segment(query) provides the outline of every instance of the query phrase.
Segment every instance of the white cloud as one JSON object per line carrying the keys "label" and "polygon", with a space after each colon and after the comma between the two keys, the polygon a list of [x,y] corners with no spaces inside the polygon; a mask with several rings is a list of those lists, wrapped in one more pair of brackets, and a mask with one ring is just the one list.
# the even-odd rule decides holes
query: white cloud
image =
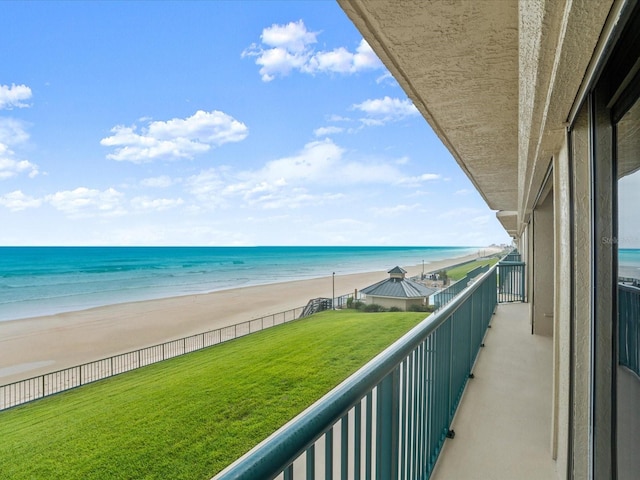
{"label": "white cloud", "polygon": [[0,110],[4,109],[21,108],[29,107],[30,105],[22,102],[24,100],[28,100],[32,95],[31,89],[25,85],[18,85],[12,84],[11,86],[5,85],[0,85]]}
{"label": "white cloud", "polygon": [[297,22],[291,22],[286,25],[280,25],[274,24],[270,27],[264,29],[261,38],[263,43],[271,47],[278,48],[283,48],[289,51],[297,53],[303,53],[307,50],[309,45],[317,42],[316,37],[319,32],[309,32],[301,19]]}
{"label": "white cloud", "polygon": [[29,135],[27,132],[26,125],[21,121],[11,118],[0,118],[0,143],[3,143],[7,145],[15,145],[24,143],[29,139]]}
{"label": "white cloud", "polygon": [[248,130],[245,124],[220,111],[207,112],[199,110],[193,116],[183,119],[175,118],[168,121],[152,121],[137,134],[138,126],[127,127],[120,125],[115,127],[110,131],[114,134],[101,140],[101,145],[116,148],[115,153],[108,154],[107,158],[119,161],[129,161],[135,163],[142,163],[152,161],[156,159],[176,159],[185,158],[190,159],[197,155],[228,142],[237,142],[243,140],[248,134]]}
{"label": "white cloud", "polygon": [[16,176],[25,173],[32,178],[39,174],[38,166],[26,160],[19,159],[11,146],[20,144],[26,142],[29,136],[23,123],[17,120],[9,118],[0,118],[0,180]]}
{"label": "white cloud", "polygon": [[407,177],[400,178],[396,183],[397,185],[401,185],[409,187],[417,187],[421,186],[424,182],[428,182],[438,180],[441,178],[441,175],[432,173],[426,173],[417,176]]}
{"label": "white cloud", "polygon": [[297,154],[267,162],[262,168],[255,170],[233,171],[229,168],[214,168],[206,170],[185,180],[186,190],[200,201],[205,208],[223,207],[229,204],[267,208],[297,208],[304,205],[319,205],[344,199],[344,194],[335,192],[335,187],[348,185],[377,184],[394,184],[402,179],[402,175],[395,166],[377,162],[364,163],[348,160],[345,156],[345,150],[329,139],[307,143]]}
{"label": "white cloud", "polygon": [[395,86],[399,86],[398,85],[395,79],[389,71],[386,71],[385,73],[377,78],[376,81],[377,84],[385,83],[390,84]]}
{"label": "white cloud", "polygon": [[470,191],[472,190],[466,189],[460,189],[455,192],[455,195],[468,195],[474,192]]}
{"label": "white cloud", "polygon": [[203,171],[196,175],[187,178],[185,182],[185,187],[187,192],[195,196],[196,198],[210,206],[220,206],[224,201],[221,194],[227,183],[223,177],[223,172],[218,169],[212,168]]}
{"label": "white cloud", "polygon": [[72,217],[81,217],[99,215],[111,216],[124,214],[125,211],[122,204],[124,195],[113,188],[109,188],[103,191],[83,187],[79,187],[73,190],[60,191],[45,197],[45,200],[55,208]]}
{"label": "white cloud", "polygon": [[395,216],[400,214],[417,210],[421,208],[421,205],[416,203],[417,204],[408,205],[402,204],[388,207],[372,208],[373,213],[379,216]]}
{"label": "white cloud", "polygon": [[287,76],[293,69],[303,73],[314,74],[319,72],[332,73],[351,74],[364,70],[382,68],[382,64],[366,41],[362,39],[355,52],[351,52],[342,46],[331,51],[314,51],[313,46],[317,41],[318,32],[308,32],[303,20],[297,22],[291,22],[286,25],[273,25],[263,30],[261,37],[262,45],[253,44],[242,52],[242,57],[252,56],[256,58],[256,64],[261,67],[259,72],[263,81],[268,82],[273,80],[277,76]]}
{"label": "white cloud", "polygon": [[27,173],[30,178],[35,177],[39,172],[38,167],[30,162],[25,160],[16,160],[10,157],[14,156],[14,152],[10,150],[7,146],[0,143],[0,180],[4,180],[18,175],[22,173]]}
{"label": "white cloud", "polygon": [[314,135],[317,137],[322,137],[330,135],[342,133],[344,130],[343,128],[334,126],[329,126],[327,127],[321,127],[314,130]]}
{"label": "white cloud", "polygon": [[387,123],[401,120],[407,117],[420,115],[417,109],[409,99],[402,100],[397,98],[386,97],[379,99],[368,99],[361,103],[352,105],[352,109],[364,112],[367,116],[359,120],[366,125],[373,126],[379,126]]}
{"label": "white cloud", "polygon": [[184,204],[184,200],[181,198],[172,199],[168,198],[157,198],[155,199],[144,196],[132,198],[131,203],[132,207],[136,210],[151,211],[162,211],[179,206]]}
{"label": "white cloud", "polygon": [[156,177],[152,177],[144,179],[140,182],[142,186],[154,188],[165,188],[173,185],[174,181],[170,177],[166,175]]}
{"label": "white cloud", "polygon": [[31,208],[37,208],[42,204],[42,200],[26,195],[21,190],[17,190],[0,196],[0,204],[12,211],[19,211]]}

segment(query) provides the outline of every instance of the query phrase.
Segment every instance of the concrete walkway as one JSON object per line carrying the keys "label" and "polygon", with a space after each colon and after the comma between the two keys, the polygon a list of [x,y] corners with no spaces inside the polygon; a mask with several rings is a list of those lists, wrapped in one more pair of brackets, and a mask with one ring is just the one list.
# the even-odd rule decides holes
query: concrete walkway
{"label": "concrete walkway", "polygon": [[447,440],[431,479],[440,480],[528,480],[545,480],[558,478],[550,451],[552,394],[552,338],[531,335],[528,314],[528,304],[501,304],[498,308],[475,367],[474,372],[475,378],[469,381],[452,426],[456,434],[454,439]]}

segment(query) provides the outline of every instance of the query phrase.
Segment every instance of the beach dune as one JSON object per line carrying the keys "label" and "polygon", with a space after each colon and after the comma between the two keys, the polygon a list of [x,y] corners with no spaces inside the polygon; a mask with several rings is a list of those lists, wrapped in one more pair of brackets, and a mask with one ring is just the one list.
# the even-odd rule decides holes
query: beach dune
{"label": "beach dune", "polygon": [[[153,300],[118,304],[47,316],[0,322],[0,385],[6,384],[99,359],[261,317],[303,306],[314,297],[332,297],[333,279],[328,277],[231,289],[204,294],[180,296]],[[387,277],[386,271],[335,276],[335,296],[351,293]],[[458,263],[477,258],[477,254],[424,264],[425,272],[432,272]],[[410,276],[422,274],[423,265],[403,266]],[[486,255],[500,250],[483,249]]]}

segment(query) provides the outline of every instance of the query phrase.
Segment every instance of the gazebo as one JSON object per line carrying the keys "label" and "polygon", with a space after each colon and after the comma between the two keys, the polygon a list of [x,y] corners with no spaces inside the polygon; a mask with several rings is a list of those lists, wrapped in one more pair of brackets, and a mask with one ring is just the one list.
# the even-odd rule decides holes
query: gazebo
{"label": "gazebo", "polygon": [[427,306],[429,303],[429,296],[435,293],[437,290],[428,287],[419,283],[406,278],[406,271],[397,266],[387,272],[390,276],[389,278],[362,289],[360,292],[366,295],[365,302],[369,304],[377,304],[387,308],[396,307],[407,311],[411,305]]}

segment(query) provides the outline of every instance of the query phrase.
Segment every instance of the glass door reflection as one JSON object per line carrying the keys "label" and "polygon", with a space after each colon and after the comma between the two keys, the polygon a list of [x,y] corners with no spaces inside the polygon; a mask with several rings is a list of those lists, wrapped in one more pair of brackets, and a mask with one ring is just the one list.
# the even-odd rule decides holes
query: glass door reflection
{"label": "glass door reflection", "polygon": [[618,192],[618,237],[611,240],[618,245],[618,358],[616,398],[617,408],[617,450],[618,478],[622,480],[637,479],[640,471],[640,101],[637,101],[616,126],[617,148]]}

